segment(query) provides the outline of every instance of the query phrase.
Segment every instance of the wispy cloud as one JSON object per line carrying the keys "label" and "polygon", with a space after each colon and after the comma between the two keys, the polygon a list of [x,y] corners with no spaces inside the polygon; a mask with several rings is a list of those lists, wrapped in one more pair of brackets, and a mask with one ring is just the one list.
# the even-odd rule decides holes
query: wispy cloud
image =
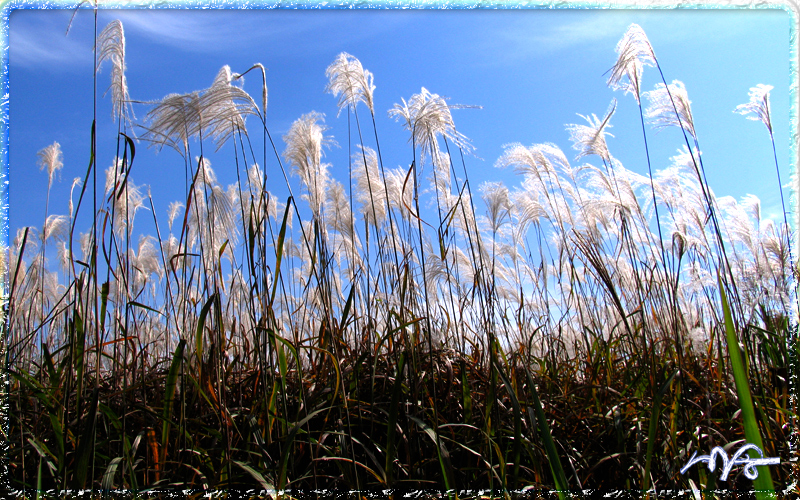
{"label": "wispy cloud", "polygon": [[228,11],[182,10],[157,11],[135,10],[107,12],[106,17],[121,19],[127,34],[141,36],[165,45],[192,52],[218,52],[231,50],[240,44],[243,37],[251,39],[259,33],[256,21],[251,18]]}
{"label": "wispy cloud", "polygon": [[[136,34],[173,48],[198,53],[216,53],[229,52],[244,47],[263,46],[267,51],[286,43],[323,47],[332,41],[314,35],[324,26],[335,26],[335,20],[331,17],[341,13],[331,12],[244,10],[180,10],[160,11],[131,10],[106,13],[122,21],[127,33]],[[355,33],[347,37],[355,39]]]}
{"label": "wispy cloud", "polygon": [[588,11],[579,13],[563,11],[538,12],[534,11],[522,16],[518,16],[498,30],[497,45],[504,45],[514,47],[515,51],[503,51],[503,58],[507,61],[547,55],[579,47],[589,47],[602,44],[604,49],[620,37],[630,23],[630,17],[626,12],[612,11]]}
{"label": "wispy cloud", "polygon": [[92,64],[91,46],[81,37],[73,33],[67,34],[71,13],[67,11],[47,11],[22,10],[11,13],[9,25],[9,56],[11,65],[30,69],[67,68]]}
{"label": "wispy cloud", "polygon": [[[129,43],[137,37],[165,46],[172,50],[206,54],[231,52],[246,45],[250,47],[262,45],[266,48],[291,40],[312,41],[316,38],[307,36],[319,30],[321,25],[331,22],[330,16],[275,12],[273,17],[266,11],[216,10],[195,10],[101,10],[98,19],[98,30],[114,19],[122,20]],[[11,16],[9,38],[11,64],[32,69],[52,68],[62,70],[92,67],[92,23],[88,21],[88,12],[81,10],[73,21],[69,36],[65,35],[72,13],[68,11],[27,10],[14,12]],[[318,40],[320,47],[330,40]]]}
{"label": "wispy cloud", "polygon": [[[754,20],[756,16],[740,17],[714,15],[713,11],[692,10],[678,11],[631,9],[613,10],[560,10],[515,12],[503,17],[501,22],[492,22],[491,26],[496,35],[492,44],[474,48],[479,51],[497,54],[493,61],[504,64],[518,62],[525,59],[543,57],[574,50],[589,51],[595,48],[609,54],[609,47],[613,48],[631,23],[638,23],[649,33],[648,28],[657,25],[659,29],[652,30],[659,35],[656,39],[651,39],[657,50],[666,43],[683,44],[697,37],[698,29],[714,30],[721,36],[736,37],[739,30],[747,27],[747,23]],[[503,48],[514,47],[510,51]]]}
{"label": "wispy cloud", "polygon": [[551,27],[533,36],[534,45],[537,45],[548,51],[569,49],[574,47],[618,38],[628,25],[628,21],[618,16],[608,14],[604,16],[594,16],[590,18],[585,18]]}

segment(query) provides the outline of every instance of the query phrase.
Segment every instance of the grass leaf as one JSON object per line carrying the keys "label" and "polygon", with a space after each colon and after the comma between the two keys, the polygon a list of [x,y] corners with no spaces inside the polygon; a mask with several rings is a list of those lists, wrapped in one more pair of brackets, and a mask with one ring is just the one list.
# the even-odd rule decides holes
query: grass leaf
{"label": "grass leaf", "polygon": [[523,365],[525,370],[530,394],[536,416],[536,423],[539,431],[539,435],[543,442],[547,456],[549,465],[554,479],[560,500],[567,500],[569,489],[567,479],[560,461],[545,414],[543,410],[533,378],[527,365]]}
{"label": "grass leaf", "polygon": [[[721,276],[718,276],[718,281],[724,317],[727,345],[734,377],[737,395],[739,399],[739,404],[742,414],[745,436],[749,444],[753,444],[763,451],[764,449],[753,405],[748,379],[748,375],[739,345],[738,338],[734,327],[731,313]],[[754,486],[756,490],[756,496],[758,500],[775,499],[775,489],[768,466],[758,466],[758,475],[754,481]],[[752,449],[749,453],[751,458],[760,458]]]}

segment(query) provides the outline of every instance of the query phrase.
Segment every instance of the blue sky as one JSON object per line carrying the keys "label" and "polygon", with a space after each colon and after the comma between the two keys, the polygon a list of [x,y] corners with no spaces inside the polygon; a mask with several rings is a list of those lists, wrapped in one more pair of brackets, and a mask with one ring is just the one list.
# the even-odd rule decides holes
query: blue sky
{"label": "blue sky", "polygon": [[[748,89],[760,83],[774,86],[771,99],[778,159],[785,185],[790,175],[790,15],[783,10],[579,10],[561,9],[492,11],[324,10],[111,10],[99,11],[98,31],[113,19],[121,19],[126,32],[127,80],[132,99],[152,102],[172,93],[184,93],[208,87],[223,64],[240,73],[258,61],[266,66],[269,91],[268,126],[280,153],[285,148],[281,138],[294,120],[311,111],[325,113],[327,125],[340,147],[326,153],[334,177],[347,185],[348,142],[346,113],[337,118],[336,98],[324,92],[326,67],[343,51],[356,56],[375,77],[375,111],[385,166],[409,166],[412,157],[407,132],[385,112],[423,87],[448,98],[450,103],[483,106],[452,111],[456,126],[475,146],[474,156],[465,159],[472,186],[500,179],[510,187],[520,184],[522,178],[493,167],[505,144],[557,143],[571,160],[575,154],[564,125],[584,122],[578,115],[603,114],[614,97],[619,101],[608,149],[628,168],[643,175],[647,172],[638,114],[634,97],[607,88],[605,72],[616,62],[615,45],[632,22],[645,29],[668,81],[681,80],[688,91],[709,183],[717,196],[754,194],[761,198],[764,215],[779,219],[780,201],[771,147],[766,128],[731,111],[748,100]],[[57,140],[63,148],[64,167],[53,186],[49,213],[66,214],[71,179],[86,175],[92,114],[92,16],[89,10],[78,11],[66,36],[72,10],[17,9],[10,14],[8,36],[10,106],[9,129],[9,233],[13,237],[18,227],[43,224],[47,174],[38,170],[36,152]],[[183,198],[183,160],[168,148],[158,153],[139,142],[132,180],[151,187],[160,224],[166,217],[167,204]],[[112,163],[116,150],[116,125],[112,118],[110,96],[102,96],[111,78],[107,63],[98,78],[98,173]],[[648,131],[653,169],[666,168],[683,142],[679,130]],[[231,149],[227,146],[217,154],[207,154],[222,184],[236,182]],[[268,155],[267,167],[273,193],[284,193],[274,157]],[[261,75],[249,73],[244,88],[258,100]],[[659,80],[654,68],[645,68],[643,90],[651,90]],[[246,124],[260,149],[259,123],[251,116]],[[138,104],[133,110],[140,122],[150,107]],[[592,157],[574,163],[600,163]]]}

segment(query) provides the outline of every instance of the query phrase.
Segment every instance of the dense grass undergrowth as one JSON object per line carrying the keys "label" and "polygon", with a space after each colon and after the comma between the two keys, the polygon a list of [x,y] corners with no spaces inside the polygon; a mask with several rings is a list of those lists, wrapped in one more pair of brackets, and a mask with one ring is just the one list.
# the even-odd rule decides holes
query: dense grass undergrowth
{"label": "dense grass undergrowth", "polygon": [[[366,352],[345,352],[338,366],[324,356],[302,373],[292,366],[282,380],[239,363],[219,363],[214,357],[200,364],[183,366],[176,379],[184,389],[173,392],[173,405],[164,402],[170,383],[168,362],[137,367],[124,389],[122,380],[109,377],[96,384],[88,376],[81,400],[57,371],[16,391],[11,401],[12,432],[26,433],[32,454],[13,462],[13,480],[41,481],[44,489],[74,488],[81,457],[85,456],[85,487],[140,489],[175,486],[199,489],[271,489],[280,485],[301,491],[325,489],[445,489],[445,474],[451,487],[518,491],[524,487],[551,488],[555,485],[538,427],[533,382],[570,488],[640,489],[655,394],[666,388],[660,401],[651,471],[656,487],[674,489],[688,484],[678,471],[694,452],[744,439],[734,387],[715,358],[704,356],[685,356],[680,377],[674,360],[651,363],[626,363],[618,357],[619,345],[598,343],[581,359],[531,359],[517,351],[490,371],[479,355],[462,355],[450,350],[428,351],[422,346],[397,353],[393,351],[375,357]],[[777,372],[765,372],[752,379],[767,456],[788,456],[787,386],[777,383]],[[713,489],[750,488],[751,482],[740,473],[726,483],[717,483],[699,467],[688,477]],[[790,463],[771,468],[776,483],[789,484]],[[79,438],[92,439],[90,451],[81,450]],[[434,399],[438,418],[437,433],[433,435]]]}
{"label": "dense grass undergrowth", "polygon": [[[8,486],[33,498],[44,491],[90,490],[97,495],[116,492],[269,490],[274,495],[313,496],[315,491],[479,491],[498,497],[543,490],[684,491],[698,499],[703,491],[769,489],[796,495],[797,449],[789,446],[798,424],[789,382],[797,380],[797,344],[791,309],[796,297],[789,225],[761,219],[758,199],[717,199],[708,187],[686,89],[678,80],[642,94],[639,80],[646,65],[662,71],[643,31],[633,24],[618,45],[608,84],[632,94],[639,106],[645,144],[649,138],[645,122],[682,129],[686,145],[668,170],[638,176],[609,153],[604,133],[617,106],[568,129],[578,156],[600,161],[573,166],[555,144],[509,145],[496,165],[515,168],[524,180],[512,190],[497,182],[478,187],[486,215],[480,215],[467,174],[469,140],[456,129],[446,100],[424,89],[389,112],[410,132],[409,168],[384,169],[374,117],[373,77],[356,58],[342,53],[327,70],[329,89],[350,119],[354,150],[347,187],[331,177],[322,155],[329,139],[321,114],[312,112],[293,122],[280,154],[266,123],[267,91],[264,67],[249,68],[263,78],[260,104],[243,90],[242,75],[223,67],[209,89],[152,102],[143,123],[134,123],[125,76],[123,25],[115,20],[97,37],[98,64],[111,63],[113,109],[119,131],[118,157],[98,183],[94,136],[87,175],[72,185],[79,198],[67,217],[46,213],[43,228],[22,228],[4,255],[6,394],[5,434]],[[167,224],[157,219],[150,195],[132,180],[141,143],[175,149],[187,173],[182,201],[170,205]],[[748,441],[782,462],[749,480],[738,465],[726,482],[700,465],[681,475],[680,468],[693,456],[723,445],[730,455]],[[238,183],[220,186],[202,149],[232,142]],[[768,86],[758,85],[738,111],[762,121],[772,137]],[[133,220],[143,206],[152,209],[155,235],[133,233]],[[51,182],[62,161],[58,143],[39,152]],[[268,189],[264,167],[290,194],[280,201]],[[93,212],[87,232],[76,234],[76,223],[87,210]],[[48,267],[47,248],[57,250],[60,270]],[[248,115],[260,125],[251,137],[244,126]]]}

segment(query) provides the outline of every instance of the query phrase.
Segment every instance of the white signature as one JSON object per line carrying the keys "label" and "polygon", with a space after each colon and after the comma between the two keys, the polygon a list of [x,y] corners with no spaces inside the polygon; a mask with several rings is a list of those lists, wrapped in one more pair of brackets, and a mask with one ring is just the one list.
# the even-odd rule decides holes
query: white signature
{"label": "white signature", "polygon": [[[780,464],[780,457],[770,457],[764,458],[762,450],[753,444],[747,444],[739,449],[730,460],[723,448],[718,446],[713,448],[709,455],[696,456],[698,452],[695,452],[689,462],[679,471],[682,475],[693,465],[698,462],[706,462],[710,472],[713,472],[716,468],[718,456],[722,459],[722,473],[720,480],[725,481],[732,468],[736,465],[745,465],[744,472],[745,476],[752,480],[758,478],[758,472],[755,466]],[[748,450],[754,450],[763,458],[738,458]]]}

